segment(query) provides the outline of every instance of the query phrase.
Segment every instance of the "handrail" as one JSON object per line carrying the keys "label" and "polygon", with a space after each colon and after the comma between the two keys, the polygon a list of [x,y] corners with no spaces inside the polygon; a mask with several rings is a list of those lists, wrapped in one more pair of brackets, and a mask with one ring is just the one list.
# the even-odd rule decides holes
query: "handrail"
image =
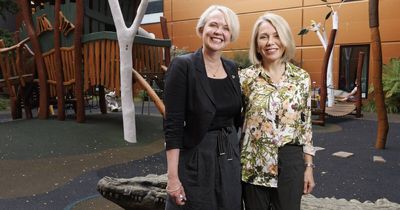
{"label": "handrail", "polygon": [[[100,32],[96,32],[82,35],[82,43],[85,43],[98,40],[113,40],[117,41],[118,40],[116,32],[107,31],[104,31]],[[171,47],[172,43],[170,39],[153,39],[145,37],[140,35],[136,35],[134,41],[135,44],[143,44],[153,46],[167,47]]]}
{"label": "handrail", "polygon": [[10,47],[6,48],[0,48],[0,53],[12,50],[18,48],[22,45],[26,43],[28,40],[29,42],[29,38],[30,37],[26,38],[18,43]]}

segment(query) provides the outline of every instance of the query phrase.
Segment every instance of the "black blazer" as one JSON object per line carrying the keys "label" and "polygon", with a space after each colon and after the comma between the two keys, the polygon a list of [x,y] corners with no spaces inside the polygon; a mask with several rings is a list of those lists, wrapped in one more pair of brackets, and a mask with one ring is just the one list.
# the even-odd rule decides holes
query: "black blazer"
{"label": "black blazer", "polygon": [[[212,92],[206,72],[202,52],[200,48],[197,52],[176,57],[170,64],[165,76],[164,101],[166,109],[166,113],[164,121],[164,132],[167,150],[177,148],[190,148],[195,146],[202,140],[209,128],[216,112],[215,100]],[[233,61],[222,58],[222,62],[228,76],[233,84],[237,98],[241,105],[241,93],[237,67]],[[238,127],[240,123],[240,110],[238,110],[235,119],[235,126]]]}

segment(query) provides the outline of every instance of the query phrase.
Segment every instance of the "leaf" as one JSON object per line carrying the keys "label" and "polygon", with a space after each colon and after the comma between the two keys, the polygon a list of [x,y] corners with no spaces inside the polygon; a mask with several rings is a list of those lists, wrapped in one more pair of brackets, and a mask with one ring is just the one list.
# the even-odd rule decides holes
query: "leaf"
{"label": "leaf", "polygon": [[304,28],[297,34],[300,35],[304,35],[308,33],[310,31],[306,28]]}
{"label": "leaf", "polygon": [[325,20],[329,19],[330,15],[331,17],[332,11],[331,11],[326,15]]}

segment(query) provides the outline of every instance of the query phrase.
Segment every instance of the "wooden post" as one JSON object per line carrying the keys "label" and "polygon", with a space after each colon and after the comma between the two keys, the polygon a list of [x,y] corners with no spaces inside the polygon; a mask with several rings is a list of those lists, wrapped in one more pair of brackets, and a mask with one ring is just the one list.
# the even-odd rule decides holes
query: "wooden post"
{"label": "wooden post", "polygon": [[362,101],[362,84],[361,86],[362,71],[364,60],[365,54],[364,52],[361,52],[359,53],[357,70],[357,75],[356,82],[357,80],[356,89],[357,87],[356,98],[358,99],[356,103],[356,117],[359,118],[363,115],[361,115]]}
{"label": "wooden post", "polygon": [[82,44],[81,39],[83,31],[83,27],[84,9],[83,0],[76,0],[76,15],[74,35],[74,43],[75,77],[75,87],[76,109],[76,121],[80,123],[85,122],[85,112],[83,88],[83,78],[82,49]]}
{"label": "wooden post", "polygon": [[376,107],[378,122],[377,138],[376,141],[375,148],[380,149],[385,149],[386,142],[389,129],[386,107],[385,108],[384,95],[382,81],[382,55],[380,34],[379,27],[379,0],[369,0],[369,24],[371,35],[372,68],[373,72],[373,81]]}
{"label": "wooden post", "polygon": [[[165,17],[160,17],[160,21],[162,33],[163,39],[170,39],[168,31],[167,21]],[[165,52],[165,66],[168,67],[171,59],[170,51],[170,47],[166,47],[164,48]]]}
{"label": "wooden post", "polygon": [[321,113],[320,111],[319,117],[318,124],[324,125],[325,123],[325,113],[327,94],[327,79],[326,75],[327,75],[329,61],[334,44],[334,42],[337,30],[332,28],[328,43],[327,48],[324,55],[322,68],[321,69],[321,77],[320,98],[320,107]]}
{"label": "wooden post", "polygon": [[61,4],[61,0],[57,0],[55,1],[54,12],[55,16],[54,21],[54,49],[55,63],[56,79],[57,101],[57,119],[60,120],[65,120],[65,106],[64,87],[63,83],[64,79],[63,74],[63,68],[61,59],[61,55],[60,30],[60,16]]}
{"label": "wooden post", "polygon": [[38,73],[39,80],[40,92],[39,106],[40,110],[38,116],[39,119],[47,119],[49,115],[48,108],[49,102],[49,91],[47,83],[47,77],[45,73],[45,67],[43,57],[41,51],[40,45],[34,29],[31,14],[30,8],[29,7],[30,1],[26,0],[18,0],[18,4],[24,21],[26,25],[26,29],[30,39],[32,45],[33,51],[35,54],[35,61]]}

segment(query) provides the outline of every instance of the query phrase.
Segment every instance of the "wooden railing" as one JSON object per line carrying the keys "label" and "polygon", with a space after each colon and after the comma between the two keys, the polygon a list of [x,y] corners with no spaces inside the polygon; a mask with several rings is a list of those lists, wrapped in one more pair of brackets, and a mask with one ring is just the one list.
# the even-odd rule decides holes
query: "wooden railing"
{"label": "wooden railing", "polygon": [[22,117],[21,110],[21,103],[24,99],[24,106],[27,119],[32,117],[29,100],[27,99],[28,95],[24,94],[26,91],[24,90],[29,82],[30,86],[33,81],[34,69],[34,62],[33,55],[29,53],[30,51],[26,50],[24,44],[29,41],[29,37],[16,44],[6,49],[2,40],[0,40],[0,67],[3,77],[0,81],[0,86],[5,87],[9,95],[10,99],[11,114],[13,119]]}
{"label": "wooden railing", "polygon": [[[83,49],[84,83],[84,90],[88,90],[91,86],[100,85],[110,90],[120,91],[119,50],[116,33],[114,32],[98,32],[89,34],[83,36]],[[138,73],[147,78],[151,78],[155,77],[162,78],[164,74],[163,65],[167,65],[165,60],[166,56],[169,52],[171,44],[171,40],[152,39],[140,36],[136,36],[134,42],[132,51],[133,66]]]}

